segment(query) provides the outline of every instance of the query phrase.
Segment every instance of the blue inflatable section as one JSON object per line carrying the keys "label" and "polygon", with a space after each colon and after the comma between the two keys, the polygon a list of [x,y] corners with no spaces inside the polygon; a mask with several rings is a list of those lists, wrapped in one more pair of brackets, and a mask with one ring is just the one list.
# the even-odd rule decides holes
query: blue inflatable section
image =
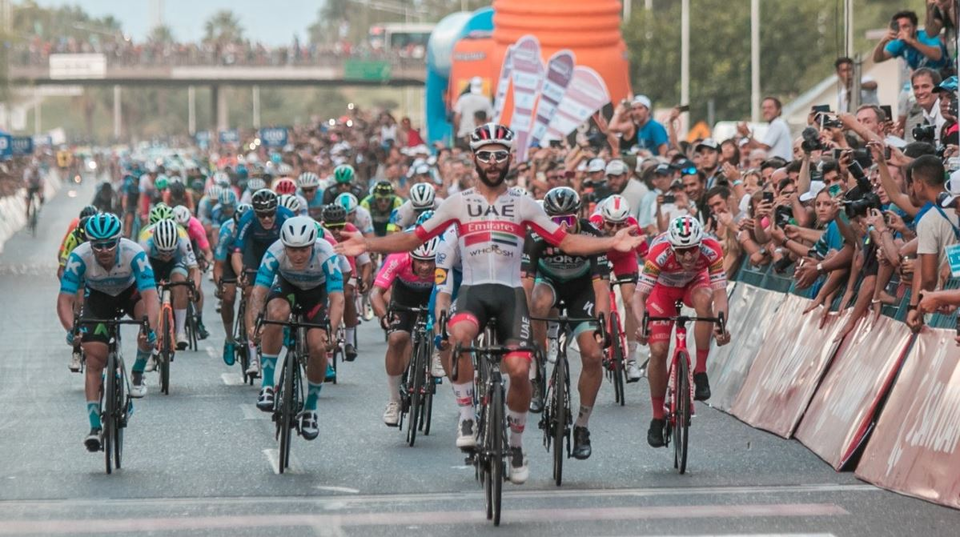
{"label": "blue inflatable section", "polygon": [[455,13],[447,16],[438,23],[429,39],[427,55],[427,72],[425,88],[425,101],[427,142],[431,145],[438,141],[449,145],[452,140],[452,126],[447,117],[447,110],[443,98],[447,89],[451,62],[452,51],[457,41],[475,31],[492,31],[494,10],[490,8],[483,8],[472,13],[464,12]]}

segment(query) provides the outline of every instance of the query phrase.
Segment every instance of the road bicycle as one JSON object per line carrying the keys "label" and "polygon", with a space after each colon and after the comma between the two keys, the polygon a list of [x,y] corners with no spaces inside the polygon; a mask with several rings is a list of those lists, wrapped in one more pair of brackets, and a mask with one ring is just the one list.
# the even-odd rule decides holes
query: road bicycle
{"label": "road bicycle", "polygon": [[553,448],[553,478],[557,486],[562,485],[563,460],[571,456],[572,443],[571,439],[573,418],[571,410],[570,373],[567,350],[572,333],[571,326],[581,323],[591,323],[597,326],[595,333],[600,339],[604,340],[604,316],[579,318],[568,317],[566,307],[562,302],[559,308],[561,314],[557,317],[530,317],[532,321],[555,322],[559,324],[557,358],[546,391],[545,405],[539,424],[544,436],[543,441],[545,448],[549,451]]}
{"label": "road bicycle", "polygon": [[[477,429],[477,445],[466,460],[466,464],[474,466],[477,477],[485,491],[486,515],[488,520],[493,520],[495,527],[500,525],[502,506],[502,486],[507,477],[505,469],[507,462],[509,450],[507,443],[507,424],[505,416],[505,388],[500,366],[503,356],[516,352],[534,352],[533,348],[522,346],[503,346],[498,344],[499,340],[495,331],[496,319],[492,317],[485,326],[482,342],[471,346],[456,345],[452,354],[451,381],[456,382],[458,378],[460,354],[472,353],[476,364],[475,371],[485,371],[475,378],[482,378],[482,389],[480,393]],[[446,326],[440,326],[444,333]]]}
{"label": "road bicycle", "polygon": [[169,395],[170,379],[170,367],[176,353],[176,331],[172,301],[172,289],[179,286],[188,288],[188,302],[192,303],[195,290],[193,282],[188,280],[180,282],[161,281],[158,285],[161,301],[160,315],[158,321],[159,352],[154,355],[158,362],[157,367],[159,374],[160,391],[165,395]]}
{"label": "road bicycle", "polygon": [[[607,379],[613,384],[615,393],[615,402],[625,406],[625,386],[626,374],[625,370],[626,354],[628,349],[623,322],[617,304],[614,286],[621,286],[628,283],[635,283],[634,279],[618,279],[611,281],[609,295],[610,293],[610,346],[604,349],[603,364]],[[629,308],[630,304],[624,304],[624,308]]]}
{"label": "road bicycle", "polygon": [[122,356],[119,325],[139,325],[143,333],[149,332],[149,322],[144,316],[141,320],[107,319],[82,319],[78,325],[102,325],[106,327],[108,336],[108,353],[100,393],[100,407],[101,423],[103,427],[101,449],[104,453],[106,473],[111,474],[114,468],[121,470],[123,450],[123,432],[133,411],[132,400],[129,395],[129,380]]}
{"label": "road bicycle", "polygon": [[306,334],[308,329],[320,329],[329,334],[329,322],[320,324],[305,322],[303,309],[294,304],[288,321],[275,321],[264,319],[262,315],[257,318],[256,326],[258,334],[263,325],[279,325],[290,331],[289,337],[284,338],[286,349],[283,367],[280,371],[280,377],[277,383],[279,390],[275,399],[272,418],[276,425],[275,437],[279,442],[279,474],[289,468],[292,430],[296,430],[301,435],[298,417],[304,408],[305,399],[303,386],[307,361],[309,357]]}
{"label": "road bicycle", "polygon": [[435,385],[431,372],[431,360],[433,339],[427,328],[428,309],[424,307],[409,307],[397,304],[391,304],[388,311],[414,313],[417,317],[411,336],[412,340],[412,353],[407,367],[402,376],[400,392],[401,400],[401,409],[399,427],[403,429],[405,417],[409,416],[407,427],[407,441],[412,448],[414,446],[418,430],[429,436],[432,415],[432,408]]}
{"label": "road bicycle", "polygon": [[[725,332],[726,321],[722,312],[716,317],[699,317],[680,314],[668,317],[652,316],[645,312],[641,326],[645,338],[649,333],[649,322],[675,322],[674,343],[674,351],[671,359],[668,363],[668,382],[665,400],[665,417],[664,434],[665,446],[669,446],[670,442],[674,440],[674,466],[681,475],[685,473],[688,457],[689,429],[694,403],[694,388],[690,357],[686,346],[687,336],[687,324],[691,322],[710,322],[718,325],[721,332]],[[680,312],[683,305],[680,300],[676,304],[676,311]]]}

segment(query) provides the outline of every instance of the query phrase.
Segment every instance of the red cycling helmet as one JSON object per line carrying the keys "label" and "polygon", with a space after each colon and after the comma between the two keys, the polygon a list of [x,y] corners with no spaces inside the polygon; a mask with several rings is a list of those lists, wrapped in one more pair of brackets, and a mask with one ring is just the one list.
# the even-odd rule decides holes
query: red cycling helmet
{"label": "red cycling helmet", "polygon": [[293,179],[287,178],[282,178],[277,181],[274,185],[273,189],[277,194],[282,195],[291,195],[296,193],[297,188],[296,184]]}

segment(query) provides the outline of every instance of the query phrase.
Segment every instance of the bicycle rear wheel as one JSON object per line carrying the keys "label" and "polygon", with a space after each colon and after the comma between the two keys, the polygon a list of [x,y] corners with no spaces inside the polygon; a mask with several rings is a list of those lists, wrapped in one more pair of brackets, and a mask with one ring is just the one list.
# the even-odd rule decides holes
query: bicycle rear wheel
{"label": "bicycle rear wheel", "polygon": [[125,424],[125,416],[128,409],[127,405],[126,382],[122,367],[118,367],[117,372],[118,382],[116,382],[115,397],[115,401],[117,410],[114,417],[114,429],[115,433],[114,444],[114,452],[115,468],[121,469],[123,449],[123,440]]}
{"label": "bicycle rear wheel", "polygon": [[161,343],[161,352],[159,356],[160,362],[159,366],[160,372],[160,386],[162,394],[169,395],[170,367],[170,363],[173,357],[173,334],[172,330],[173,324],[173,318],[172,311],[168,308],[164,308],[161,319],[161,332],[163,339]]}
{"label": "bicycle rear wheel", "polygon": [[[490,473],[488,481],[491,489],[492,518],[495,526],[499,526],[501,517],[502,505],[502,488],[505,477],[504,470],[505,441],[504,434],[506,426],[504,415],[504,401],[503,386],[499,383],[493,387],[493,396],[490,405],[491,413],[490,428],[490,444],[489,457]],[[491,511],[488,507],[488,516]]]}
{"label": "bicycle rear wheel", "polygon": [[192,351],[198,351],[198,331],[196,317],[196,306],[192,300],[188,300],[187,325],[186,325],[188,340],[188,349]]}
{"label": "bicycle rear wheel", "polygon": [[686,469],[688,452],[688,436],[690,421],[691,406],[690,397],[690,387],[688,378],[689,356],[684,350],[678,353],[678,366],[676,388],[674,395],[675,402],[674,406],[675,418],[675,466],[680,474],[684,474]]}
{"label": "bicycle rear wheel", "polygon": [[101,389],[103,410],[101,422],[103,427],[103,443],[102,447],[104,452],[105,460],[106,473],[111,475],[113,468],[114,444],[116,432],[116,423],[114,417],[118,410],[115,396],[117,380],[116,377],[117,370],[116,365],[116,357],[115,352],[111,351],[108,355],[104,385]]}
{"label": "bicycle rear wheel", "polygon": [[554,406],[551,410],[553,454],[553,476],[556,486],[561,486],[562,482],[563,464],[565,446],[564,441],[566,437],[567,423],[569,419],[569,410],[567,388],[567,362],[565,352],[563,356],[558,356],[552,381],[554,396],[550,403]]}

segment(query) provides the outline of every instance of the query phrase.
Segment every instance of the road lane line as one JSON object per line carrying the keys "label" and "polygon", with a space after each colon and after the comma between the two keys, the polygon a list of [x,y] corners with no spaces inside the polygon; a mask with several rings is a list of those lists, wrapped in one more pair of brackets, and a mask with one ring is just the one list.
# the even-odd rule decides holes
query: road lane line
{"label": "road lane line", "polygon": [[243,420],[271,420],[271,414],[258,409],[255,404],[238,404],[244,416]]}
{"label": "road lane line", "polygon": [[360,491],[357,489],[347,487],[333,486],[317,486],[313,488],[320,490],[326,490],[334,492],[339,492],[351,494],[359,494]]}
{"label": "road lane line", "polygon": [[236,373],[222,373],[221,378],[224,384],[228,386],[239,386],[244,384],[243,379],[241,375]]}
{"label": "road lane line", "polygon": [[[268,461],[268,463],[275,474],[279,475],[279,449],[273,448],[270,448],[262,450]],[[291,449],[289,467],[285,469],[284,473],[298,474],[303,473],[297,457]]]}
{"label": "road lane line", "polygon": [[[230,516],[150,518],[83,520],[51,520],[47,521],[19,520],[5,521],[0,527],[0,535],[47,534],[95,534],[129,532],[192,531],[239,528],[304,526],[313,528],[330,526],[351,527],[376,526],[489,524],[482,509],[466,511],[428,512],[407,513],[403,512],[379,512],[332,515],[301,515],[293,514]],[[530,509],[504,512],[504,523],[548,523],[587,521],[699,519],[840,516],[850,514],[835,504],[749,504],[745,505],[721,505],[665,506],[558,509]]]}

